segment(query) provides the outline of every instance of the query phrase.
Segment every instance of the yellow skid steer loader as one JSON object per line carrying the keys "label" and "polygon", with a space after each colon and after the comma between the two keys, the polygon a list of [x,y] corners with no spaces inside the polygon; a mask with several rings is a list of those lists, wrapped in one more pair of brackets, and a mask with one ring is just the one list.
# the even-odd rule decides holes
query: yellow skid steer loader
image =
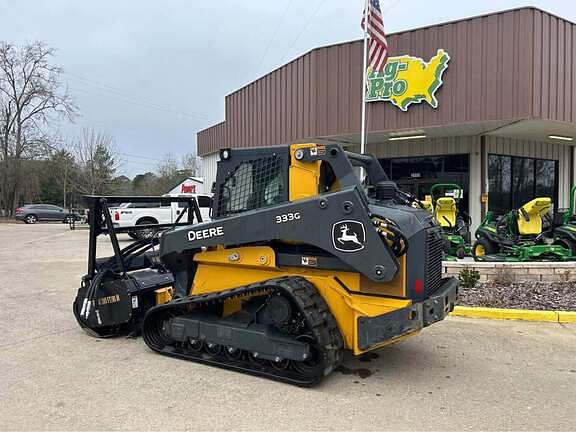
{"label": "yellow skid steer loader", "polygon": [[[344,349],[359,355],[418,333],[424,327],[443,319],[453,308],[459,284],[455,278],[442,278],[442,233],[432,214],[418,207],[415,198],[400,190],[388,179],[375,157],[345,152],[339,144],[296,144],[256,149],[226,149],[220,151],[211,221],[192,223],[194,217],[201,219],[193,202],[188,205],[188,222],[158,229],[158,235],[129,250],[119,248],[107,204],[119,198],[92,197],[91,224],[98,234],[109,233],[115,246],[115,257],[105,260],[92,259],[73,307],[77,320],[90,334],[102,337],[141,331],[146,344],[158,353],[305,386],[313,386],[340,365]],[[356,174],[360,166],[367,176],[361,183]]]}

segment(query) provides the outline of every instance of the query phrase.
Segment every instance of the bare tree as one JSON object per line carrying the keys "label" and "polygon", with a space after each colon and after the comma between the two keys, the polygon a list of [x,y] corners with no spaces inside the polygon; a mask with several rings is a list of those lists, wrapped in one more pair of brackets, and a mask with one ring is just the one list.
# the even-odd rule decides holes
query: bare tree
{"label": "bare tree", "polygon": [[67,90],[61,88],[61,68],[52,64],[55,51],[38,41],[20,47],[7,43],[0,43],[0,125],[0,141],[2,160],[2,190],[0,206],[16,208],[20,197],[20,186],[24,181],[22,174],[22,160],[36,157],[44,152],[49,145],[45,127],[53,120],[60,118],[72,119],[76,113],[76,109]]}
{"label": "bare tree", "polygon": [[118,167],[118,159],[112,136],[104,132],[97,131],[93,128],[84,128],[82,136],[77,142],[75,146],[75,154],[79,169],[77,185],[80,192],[91,194],[104,194],[109,186],[112,178]]}
{"label": "bare tree", "polygon": [[158,164],[157,170],[160,177],[169,178],[173,177],[177,173],[178,169],[178,164],[173,154],[171,153],[167,153],[163,157]]}
{"label": "bare tree", "polygon": [[154,182],[154,188],[157,193],[166,193],[181,176],[176,158],[172,153],[166,153],[157,165],[157,176]]}
{"label": "bare tree", "polygon": [[182,158],[182,166],[183,170],[187,171],[192,176],[199,177],[201,174],[202,165],[201,160],[195,153],[186,153]]}
{"label": "bare tree", "polygon": [[76,162],[74,156],[70,150],[65,148],[54,151],[49,160],[50,164],[51,173],[55,180],[56,185],[62,194],[62,202],[64,207],[66,208],[68,204],[68,194],[73,191],[71,186],[73,182],[78,181],[78,172]]}

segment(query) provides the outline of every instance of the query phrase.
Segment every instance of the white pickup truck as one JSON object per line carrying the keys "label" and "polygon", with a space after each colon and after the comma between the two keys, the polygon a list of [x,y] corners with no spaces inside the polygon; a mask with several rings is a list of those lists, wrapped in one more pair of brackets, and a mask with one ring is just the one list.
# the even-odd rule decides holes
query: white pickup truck
{"label": "white pickup truck", "polygon": [[[137,229],[138,225],[168,224],[175,222],[178,217],[187,206],[187,202],[175,202],[163,201],[160,197],[160,201],[141,203],[125,203],[119,206],[110,209],[111,216],[114,226],[119,228],[133,227],[135,228],[127,233],[135,239],[151,237],[155,233],[155,229]],[[210,210],[212,199],[210,195],[206,194],[175,194],[173,195],[163,195],[166,197],[174,196],[181,197],[195,197],[197,201],[203,221],[210,221]],[[183,215],[182,223],[186,221],[187,215]]]}

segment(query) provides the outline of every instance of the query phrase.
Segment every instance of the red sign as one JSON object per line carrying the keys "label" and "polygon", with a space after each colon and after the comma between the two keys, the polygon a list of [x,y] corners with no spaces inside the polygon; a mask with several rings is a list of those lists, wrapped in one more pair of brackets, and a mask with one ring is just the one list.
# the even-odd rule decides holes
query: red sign
{"label": "red sign", "polygon": [[196,193],[196,185],[188,185],[182,184],[181,187],[181,193]]}

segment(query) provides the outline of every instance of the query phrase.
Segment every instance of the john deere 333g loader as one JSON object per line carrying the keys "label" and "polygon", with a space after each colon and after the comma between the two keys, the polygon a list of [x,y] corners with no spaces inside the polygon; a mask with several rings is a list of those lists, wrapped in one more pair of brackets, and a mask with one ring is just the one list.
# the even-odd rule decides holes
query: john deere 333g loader
{"label": "john deere 333g loader", "polygon": [[[160,354],[226,368],[304,386],[314,385],[340,365],[345,348],[358,355],[417,333],[424,327],[441,320],[452,310],[459,286],[455,278],[442,278],[442,232],[430,213],[415,206],[415,200],[389,181],[375,157],[345,152],[339,144],[299,144],[253,149],[228,149],[220,151],[211,222],[192,224],[176,224],[149,241],[159,245],[132,259],[133,250],[117,251],[120,257],[111,261],[100,260],[84,279],[73,309],[81,326],[95,336],[111,336],[140,328],[146,345]],[[367,177],[364,185],[358,180],[355,167],[363,167]],[[93,223],[101,227],[109,217],[104,210],[102,217],[93,216]],[[113,263],[129,260],[123,267]]]}

